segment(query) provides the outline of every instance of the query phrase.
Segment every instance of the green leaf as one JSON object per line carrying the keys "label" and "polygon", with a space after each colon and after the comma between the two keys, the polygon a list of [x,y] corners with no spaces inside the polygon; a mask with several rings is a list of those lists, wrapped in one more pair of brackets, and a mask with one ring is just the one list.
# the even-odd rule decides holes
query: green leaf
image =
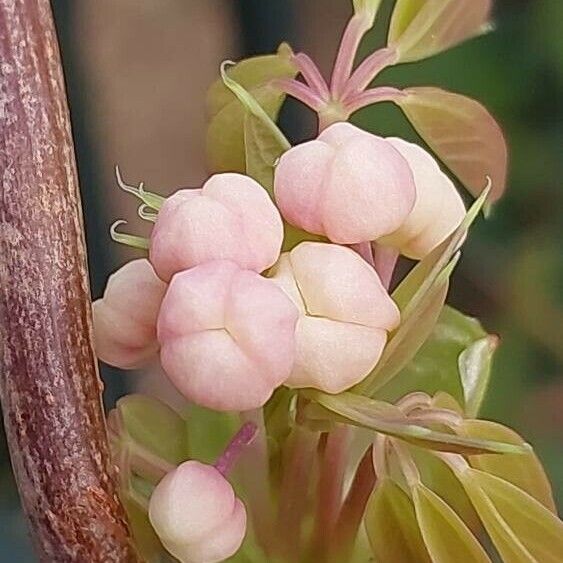
{"label": "green leaf", "polygon": [[501,129],[490,113],[478,102],[468,97],[433,87],[412,87],[404,90],[401,96],[397,96],[394,101],[402,110],[417,132],[436,154],[474,196],[480,194],[489,176],[492,184],[491,203],[497,201],[503,194],[506,182],[508,161],[508,152],[506,143]]}
{"label": "green leaf", "polygon": [[286,145],[281,143],[262,122],[257,119],[254,115],[247,113],[244,123],[244,133],[246,168],[246,174],[254,179],[264,187],[273,199],[273,193],[274,171],[276,161],[287,149]]}
{"label": "green leaf", "polygon": [[429,335],[436,320],[447,291],[447,283],[459,257],[458,250],[466,236],[468,230],[486,201],[490,190],[489,185],[470,208],[462,222],[455,232],[414,267],[393,293],[393,298],[401,312],[401,322],[398,328],[390,334],[389,340],[376,367],[363,381],[354,388],[355,392],[372,396],[395,376],[415,354]]}
{"label": "green leaf", "polygon": [[490,30],[489,20],[492,6],[492,0],[397,0],[392,16],[389,30],[388,45],[397,49],[400,56],[400,62],[411,62],[426,58],[445,50],[465,40]]}
{"label": "green leaf", "polygon": [[560,563],[563,552],[563,524],[558,517],[535,499],[514,485],[496,476],[474,469],[467,469],[460,472],[459,476],[497,550],[504,561],[519,563]]}
{"label": "green leaf", "polygon": [[416,514],[424,542],[432,559],[433,563],[450,563],[454,561],[461,561],[465,563],[490,563],[490,560],[483,548],[465,524],[449,505],[441,498],[421,483],[412,488],[413,501]]}
{"label": "green leaf", "polygon": [[[476,415],[487,386],[491,361],[490,354],[475,354],[475,344],[495,337],[489,337],[476,319],[466,316],[447,305],[443,310],[430,336],[409,364],[388,384],[378,392],[378,397],[393,402],[412,391],[422,391],[432,395],[440,391],[450,395],[466,409],[471,410],[471,417]],[[469,359],[471,359],[471,379],[467,371]],[[472,355],[462,355],[473,348]]]}
{"label": "green leaf", "polygon": [[465,404],[465,412],[467,416],[472,417],[476,416],[479,412],[487,390],[488,386],[494,353],[498,346],[498,338],[493,335],[489,335],[474,342],[461,352],[458,359],[458,364]]}
{"label": "green leaf", "polygon": [[387,477],[379,481],[367,504],[365,515],[365,527],[375,559],[381,562],[406,563],[427,563],[431,562],[423,542],[418,526],[412,501],[408,495],[393,481]]}
{"label": "green leaf", "polygon": [[[281,44],[277,54],[250,58],[242,61],[228,69],[225,76],[213,84],[209,90],[207,98],[209,121],[207,136],[208,167],[212,173],[230,171],[245,173],[246,168],[245,129],[246,116],[250,107],[241,102],[241,98],[251,105],[250,112],[257,111],[275,122],[286,95],[272,83],[275,79],[294,78],[297,72],[292,62],[292,51],[286,44]],[[246,136],[249,143],[254,133],[247,132]]]}
{"label": "green leaf", "polygon": [[383,434],[398,438],[404,441],[424,448],[467,455],[481,453],[516,453],[527,451],[526,446],[459,436],[445,432],[436,431],[424,426],[412,422],[404,415],[400,409],[388,403],[367,398],[363,396],[345,392],[338,395],[330,395],[319,392],[308,392],[307,396],[318,403],[326,409],[338,415],[349,424],[367,428]]}
{"label": "green leaf", "polygon": [[183,417],[166,404],[152,397],[138,394],[132,394],[119,399],[116,406],[120,423],[122,427],[130,438],[154,454],[172,464],[177,464],[188,458],[188,439],[186,431],[186,423]]}
{"label": "green leaf", "polygon": [[411,360],[430,335],[436,323],[445,302],[449,286],[448,281],[443,282],[427,294],[427,299],[410,315],[405,317],[396,331],[392,333],[379,361],[374,369],[358,387],[358,391],[372,396],[388,382],[392,380]]}
{"label": "green leaf", "polygon": [[186,415],[186,425],[189,442],[189,457],[205,463],[214,463],[240,426],[240,422],[238,416],[233,413],[219,412],[195,405],[190,405]]}
{"label": "green leaf", "polygon": [[[523,490],[532,496],[552,512],[556,511],[555,505],[550,484],[542,465],[533,451],[518,455],[507,454],[502,456],[496,455],[484,455],[470,456],[469,463],[475,468],[497,476],[509,482]],[[524,441],[516,432],[500,424],[491,421],[479,420],[464,420],[457,432],[462,435],[523,445]]]}
{"label": "green leaf", "polygon": [[475,533],[479,531],[481,527],[477,514],[465,490],[451,468],[441,459],[432,452],[418,447],[409,447],[409,451],[415,462],[423,483],[443,499],[462,519],[469,529]]}

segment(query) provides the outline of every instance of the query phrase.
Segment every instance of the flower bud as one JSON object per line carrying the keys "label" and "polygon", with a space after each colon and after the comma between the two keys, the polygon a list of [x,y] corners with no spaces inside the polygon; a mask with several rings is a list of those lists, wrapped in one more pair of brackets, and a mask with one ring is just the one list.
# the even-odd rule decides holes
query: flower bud
{"label": "flower bud", "polygon": [[243,268],[260,272],[271,266],[278,259],[283,239],[283,225],[278,211],[265,190],[251,178],[240,174],[226,173],[212,176],[201,189],[185,189],[177,192],[166,200],[159,212],[151,237],[150,248],[150,259],[158,275],[167,282],[175,273],[212,260],[231,260]]}
{"label": "flower bud", "polygon": [[93,303],[93,318],[95,347],[97,356],[106,363],[124,369],[133,369],[141,366],[151,359],[157,352],[156,323],[159,309],[167,286],[156,275],[150,263],[145,259],[137,259],[126,264],[110,276],[103,297]]}
{"label": "flower bud", "polygon": [[294,147],[283,154],[276,169],[274,186],[276,201],[285,219],[293,225],[312,233],[323,235],[337,243],[350,244],[374,240],[397,230],[412,210],[415,199],[415,187],[412,173],[407,162],[391,143],[347,123],[337,123],[327,128],[317,139]]}
{"label": "flower bud", "polygon": [[298,307],[300,314],[296,329],[296,355],[294,367],[285,384],[291,387],[312,387],[331,393],[341,392],[362,380],[375,366],[386,342],[387,332],[399,324],[399,310],[382,285],[377,273],[362,258],[349,248],[323,243],[304,242],[288,253],[284,253],[271,271],[272,279],[288,294]]}
{"label": "flower bud", "polygon": [[163,301],[158,321],[158,336],[161,346],[161,363],[167,375],[185,397],[200,405],[219,410],[248,410],[260,407],[267,401],[274,389],[284,382],[292,368],[295,350],[295,329],[298,313],[292,302],[272,281],[229,261],[213,261],[175,275]]}
{"label": "flower bud", "polygon": [[231,485],[219,471],[213,467],[196,461],[187,461],[165,476],[157,485],[150,499],[149,510],[150,521],[165,548],[182,563],[212,563],[222,561],[234,555],[242,543],[246,530],[246,510],[243,503],[236,497]]}
{"label": "flower bud", "polygon": [[388,138],[387,141],[393,145],[401,154],[409,164],[414,175],[416,190],[416,201],[413,209],[405,221],[398,230],[379,240],[380,243],[395,247],[404,255],[414,259],[421,259],[429,253],[448,237],[461,224],[466,212],[463,202],[452,181],[442,171],[434,158],[421,147],[398,138]]}

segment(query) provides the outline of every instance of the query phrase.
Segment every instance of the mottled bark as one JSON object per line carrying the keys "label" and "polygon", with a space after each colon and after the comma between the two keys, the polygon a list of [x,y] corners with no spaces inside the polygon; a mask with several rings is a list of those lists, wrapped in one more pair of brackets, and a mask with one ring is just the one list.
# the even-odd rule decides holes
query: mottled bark
{"label": "mottled bark", "polygon": [[138,562],[112,478],[101,399],[101,387],[91,343],[91,324],[86,261],[77,178],[59,54],[48,0],[0,0],[0,396],[13,467],[29,526],[41,562]]}

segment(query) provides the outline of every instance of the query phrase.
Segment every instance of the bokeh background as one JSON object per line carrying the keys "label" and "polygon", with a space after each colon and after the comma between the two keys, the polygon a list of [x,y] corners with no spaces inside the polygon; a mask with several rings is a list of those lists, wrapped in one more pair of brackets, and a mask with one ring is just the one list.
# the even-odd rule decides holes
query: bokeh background
{"label": "bokeh background", "polygon": [[[563,0],[497,0],[495,12],[496,32],[423,62],[388,69],[379,80],[396,85],[436,85],[470,95],[484,103],[503,125],[510,147],[511,163],[508,192],[489,220],[477,222],[455,277],[449,301],[464,312],[480,317],[488,330],[501,335],[502,343],[497,355],[484,416],[510,424],[532,442],[545,463],[560,503],[563,507],[563,97]],[[179,187],[200,185],[205,176],[205,93],[223,59],[272,52],[282,40],[288,40],[296,50],[306,50],[328,73],[340,34],[351,7],[351,0],[52,0],[64,61],[84,203],[93,295],[99,297],[108,274],[131,256],[108,238],[108,227],[118,216],[130,220],[130,229],[141,230],[132,201],[116,188],[112,168],[118,162],[126,179],[135,184],[143,179],[150,188],[166,195]],[[0,439],[0,563],[34,562],[19,508],[3,435]],[[354,117],[355,122],[375,132],[416,138],[399,111],[385,105],[363,110]],[[133,386],[155,389],[155,381],[141,374],[127,376],[105,369],[107,405]],[[296,102],[283,110],[283,126],[294,141],[311,136],[315,122]],[[365,50],[383,42],[383,30],[392,2],[386,0],[379,24],[365,42]]]}

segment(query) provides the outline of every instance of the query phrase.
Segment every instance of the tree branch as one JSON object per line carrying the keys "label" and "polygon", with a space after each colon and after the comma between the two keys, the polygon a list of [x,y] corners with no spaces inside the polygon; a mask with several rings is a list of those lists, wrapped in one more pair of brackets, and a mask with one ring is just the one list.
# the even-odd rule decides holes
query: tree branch
{"label": "tree branch", "polygon": [[0,0],[0,395],[14,472],[33,538],[41,562],[138,562],[113,479],[101,400],[101,387],[91,340],[91,314],[81,210],[68,111],[55,32],[48,0]]}

